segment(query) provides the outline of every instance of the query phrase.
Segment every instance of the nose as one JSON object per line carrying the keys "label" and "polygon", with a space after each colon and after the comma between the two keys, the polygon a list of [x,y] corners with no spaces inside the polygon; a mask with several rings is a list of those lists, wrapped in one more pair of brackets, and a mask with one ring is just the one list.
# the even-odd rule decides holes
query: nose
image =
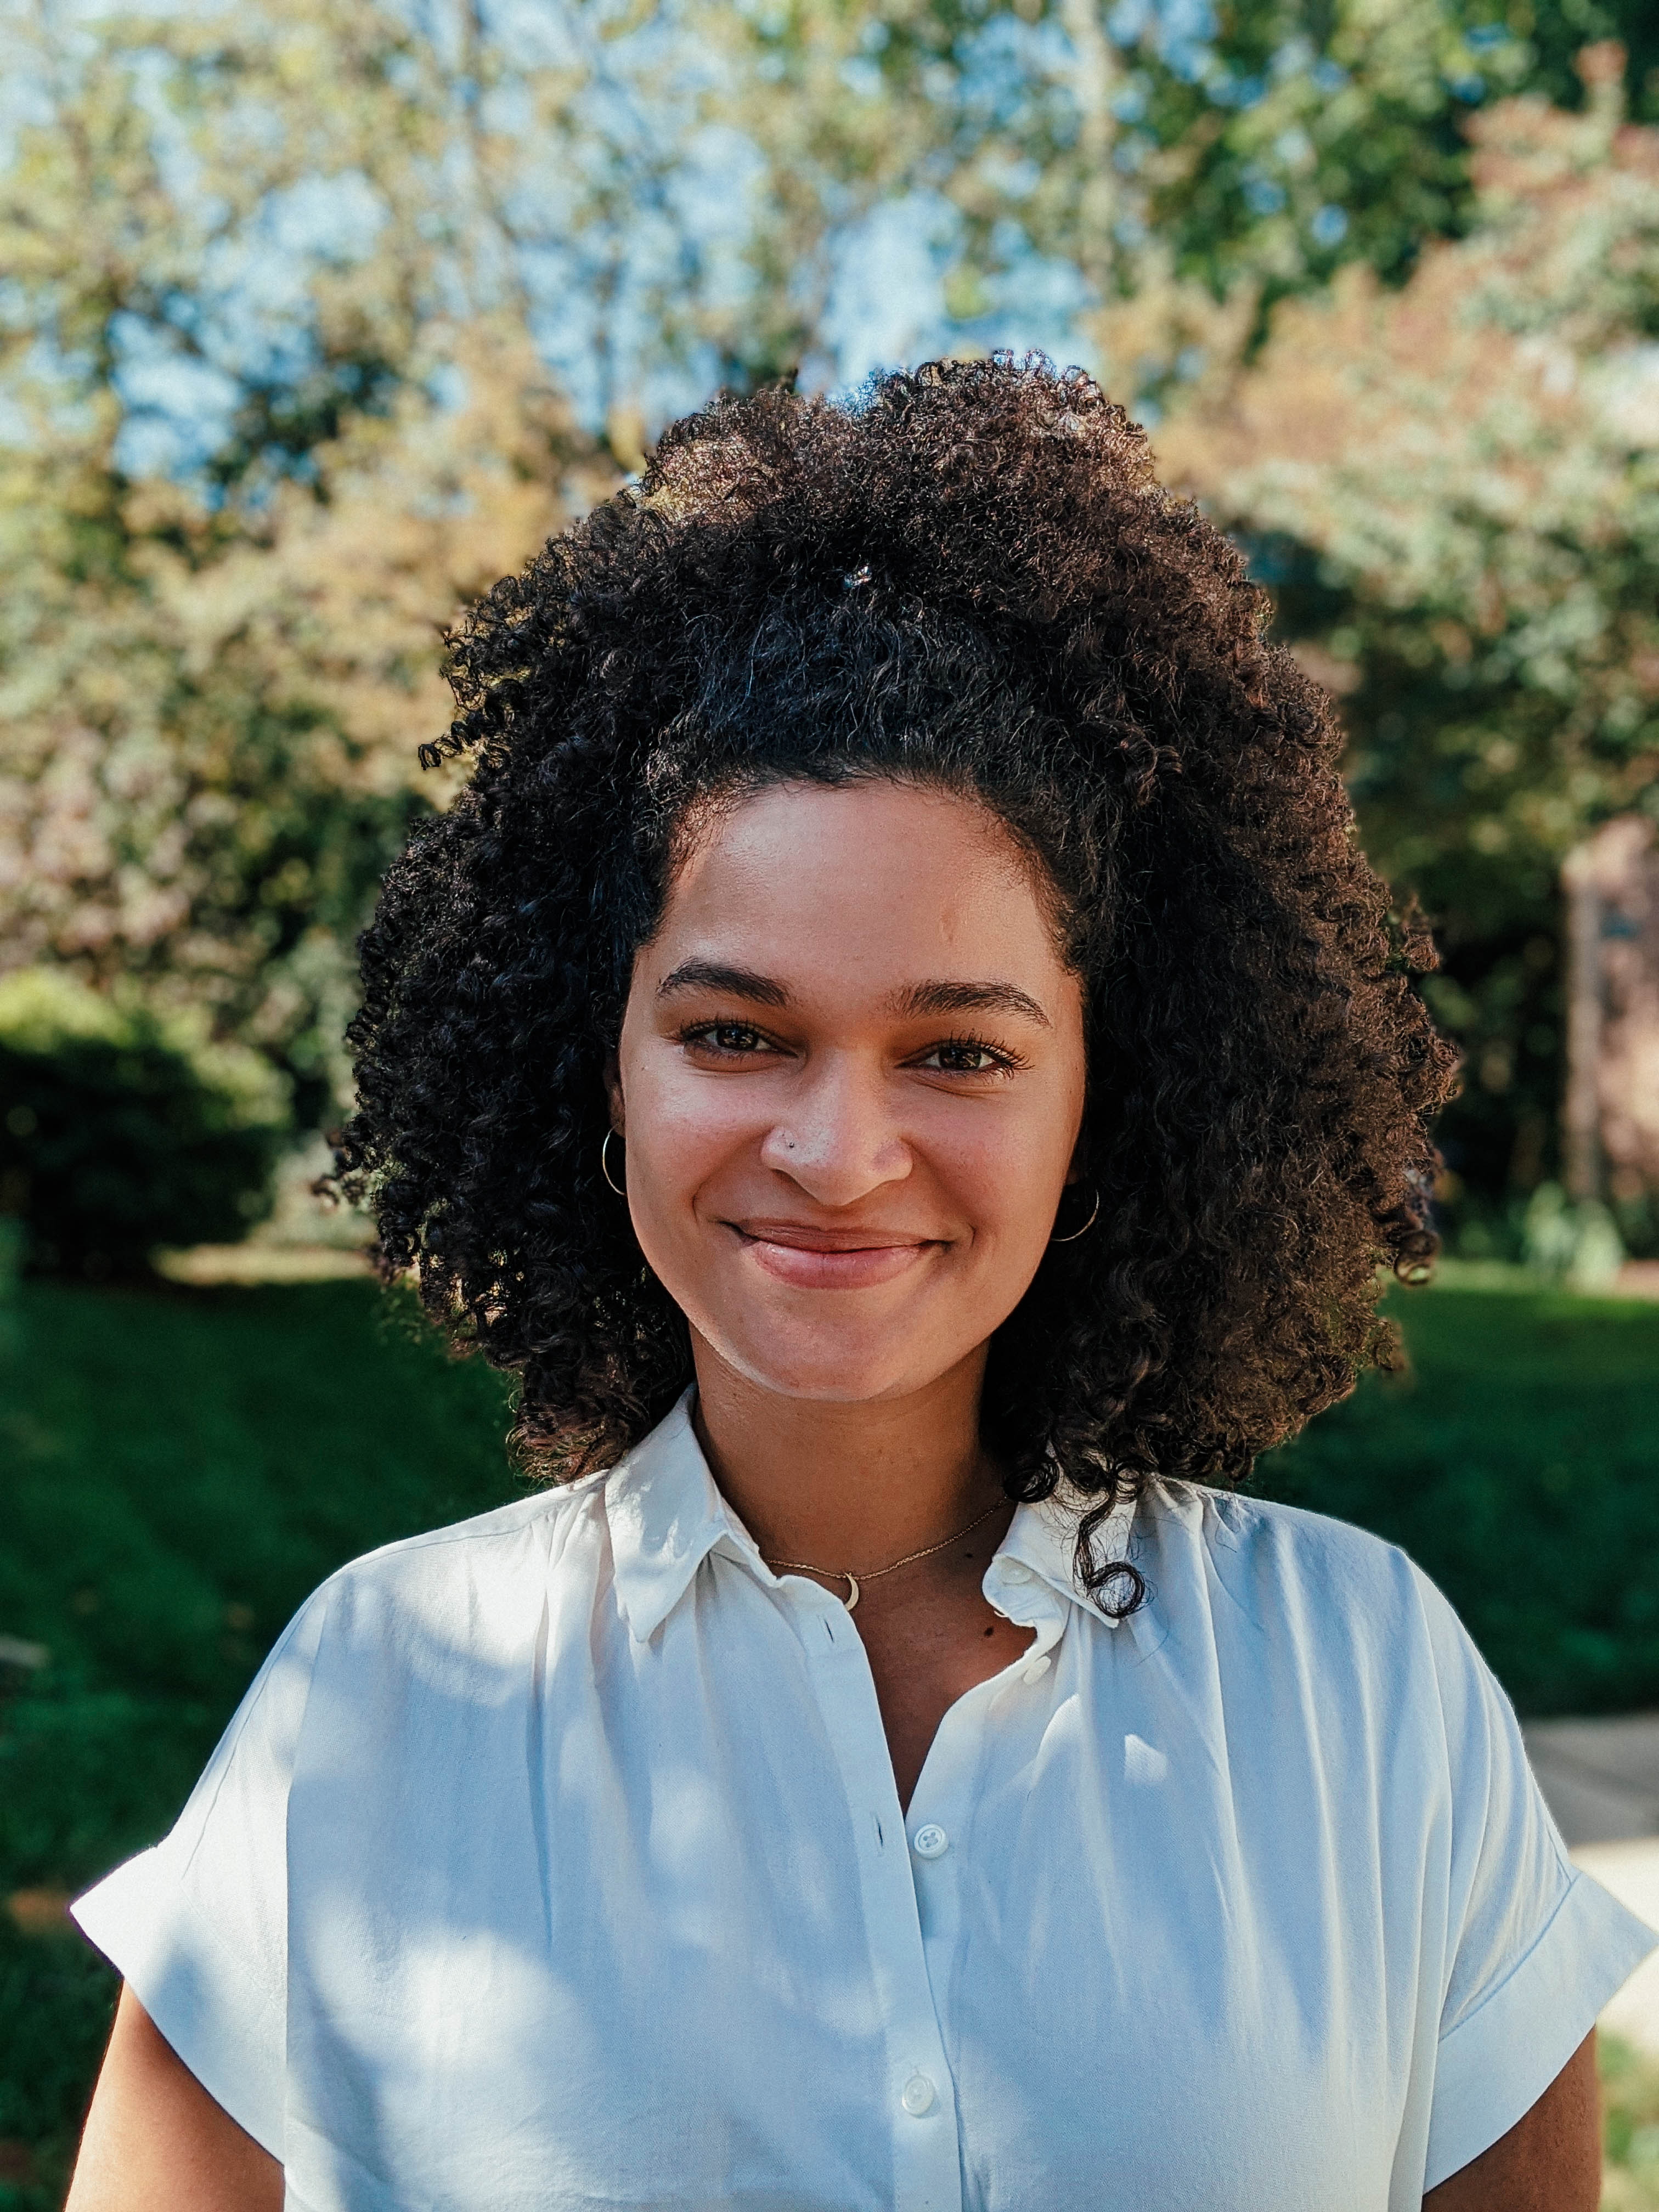
{"label": "nose", "polygon": [[815,1055],[792,1091],[787,1110],[768,1131],[760,1152],[764,1165],[791,1178],[815,1203],[831,1209],[849,1207],[878,1188],[907,1178],[913,1164],[909,1146],[898,1126],[882,1072],[848,1053]]}

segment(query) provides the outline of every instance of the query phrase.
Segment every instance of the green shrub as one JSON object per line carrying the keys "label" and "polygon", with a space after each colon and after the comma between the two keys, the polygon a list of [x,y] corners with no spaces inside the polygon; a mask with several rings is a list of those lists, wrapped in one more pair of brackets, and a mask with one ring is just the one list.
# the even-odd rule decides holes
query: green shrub
{"label": "green shrub", "polygon": [[29,1268],[108,1278],[143,1274],[155,1246],[236,1241],[270,1208],[273,1168],[290,1118],[282,1079],[251,1049],[211,1044],[203,1026],[180,1016],[160,1017],[137,1002],[105,997],[60,972],[36,968],[0,977],[0,1217],[22,1223]]}
{"label": "green shrub", "polygon": [[1659,2212],[1659,2063],[1651,2053],[1640,2051],[1605,2033],[1598,2036],[1598,2063],[1602,2102],[1605,2166],[1601,2212]]}
{"label": "green shrub", "polygon": [[1609,1207],[1595,1200],[1571,1200],[1559,1184],[1545,1181],[1533,1193],[1523,1218],[1523,1259],[1538,1273],[1570,1284],[1574,1289],[1591,1292],[1609,1287],[1619,1273],[1626,1256],[1617,1220]]}
{"label": "green shrub", "polygon": [[51,2212],[63,2203],[75,2146],[112,2022],[118,1984],[107,1966],[67,1925],[58,1933],[26,1934],[0,1909],[0,2015],[11,2029],[0,2075],[0,2212]]}

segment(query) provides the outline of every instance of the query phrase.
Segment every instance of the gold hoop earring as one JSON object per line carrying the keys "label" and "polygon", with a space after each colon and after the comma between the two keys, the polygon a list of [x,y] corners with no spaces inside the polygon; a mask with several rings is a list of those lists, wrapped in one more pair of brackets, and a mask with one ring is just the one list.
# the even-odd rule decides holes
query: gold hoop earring
{"label": "gold hoop earring", "polygon": [[605,1182],[617,1195],[626,1198],[625,1185],[617,1183],[612,1177],[608,1164],[608,1147],[617,1132],[613,1129],[608,1129],[602,1142],[601,1152],[601,1172]]}
{"label": "gold hoop earring", "polygon": [[1079,1229],[1063,1237],[1050,1237],[1049,1244],[1065,1244],[1080,1238],[1093,1226],[1098,1213],[1100,1202],[1097,1188],[1095,1192],[1093,1206],[1088,1218]]}

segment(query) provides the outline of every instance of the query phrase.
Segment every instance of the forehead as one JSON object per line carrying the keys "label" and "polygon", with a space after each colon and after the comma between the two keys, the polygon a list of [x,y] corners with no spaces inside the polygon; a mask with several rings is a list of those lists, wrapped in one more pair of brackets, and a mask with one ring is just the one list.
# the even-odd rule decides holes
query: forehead
{"label": "forehead", "polygon": [[992,811],[971,798],[874,778],[837,787],[793,782],[768,787],[712,811],[694,830],[681,855],[653,950],[678,957],[690,939],[701,949],[730,949],[741,939],[751,963],[758,937],[773,965],[787,953],[815,966],[856,963],[858,968],[905,969],[921,956],[987,957],[1052,972],[1060,965],[1038,866]]}

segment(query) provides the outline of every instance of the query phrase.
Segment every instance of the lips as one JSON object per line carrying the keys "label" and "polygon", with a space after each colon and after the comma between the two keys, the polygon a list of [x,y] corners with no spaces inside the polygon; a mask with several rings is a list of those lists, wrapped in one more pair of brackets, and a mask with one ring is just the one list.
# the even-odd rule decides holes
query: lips
{"label": "lips", "polygon": [[746,1256],[772,1278],[802,1289],[848,1289],[871,1286],[896,1279],[942,1247],[941,1241],[873,1227],[823,1228],[786,1219],[752,1218],[729,1224]]}

